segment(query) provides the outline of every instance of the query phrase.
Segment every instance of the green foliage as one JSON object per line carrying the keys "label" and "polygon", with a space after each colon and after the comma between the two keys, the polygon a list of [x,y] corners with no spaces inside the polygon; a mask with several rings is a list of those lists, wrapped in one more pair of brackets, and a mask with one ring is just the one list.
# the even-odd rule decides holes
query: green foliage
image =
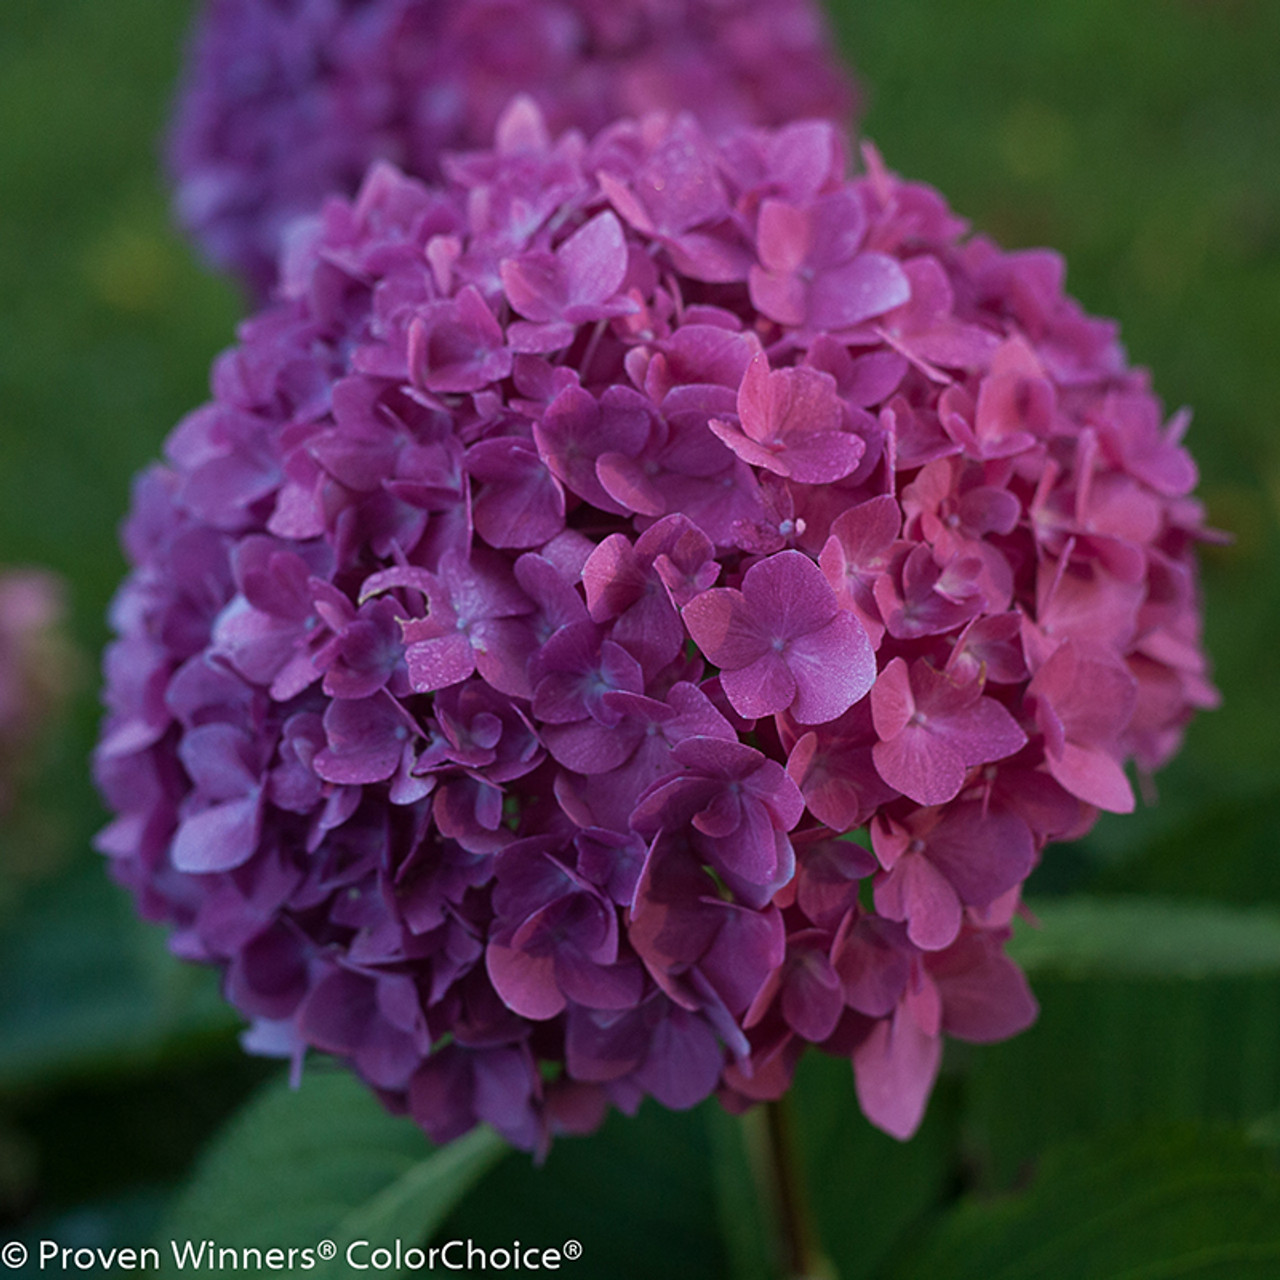
{"label": "green foliage", "polygon": [[94,867],[26,900],[21,917],[0,938],[0,971],[6,979],[0,991],[0,1088],[46,1088],[56,1080],[131,1065],[151,1066],[167,1050],[227,1035],[242,1022],[222,1001],[213,971],[175,964],[159,931],[138,921],[124,896]]}
{"label": "green foliage", "polygon": [[968,1199],[944,1219],[906,1263],[890,1269],[889,1280],[1077,1280],[1084,1276],[1117,1280],[1155,1280],[1166,1277],[1200,1277],[1204,1280],[1268,1280],[1280,1271],[1280,1180],[1269,1157],[1230,1134],[1188,1130],[1138,1136],[1112,1134],[1089,1142],[1064,1145],[1046,1154],[1034,1183],[1020,1194],[990,1199]]}
{"label": "green foliage", "polygon": [[963,1052],[969,1145],[984,1178],[994,1186],[1009,1186],[1044,1147],[1075,1135],[1098,1133],[1127,1122],[1210,1121],[1245,1125],[1280,1104],[1280,913],[1268,908],[1241,909],[1200,903],[1131,898],[1047,900],[1034,906],[1039,928],[1020,927],[1011,950],[1032,979],[1042,1007],[1037,1025],[1013,1041]]}
{"label": "green foliage", "polygon": [[[304,1087],[294,1091],[281,1081],[268,1086],[236,1117],[207,1152],[159,1236],[163,1245],[208,1242],[227,1248],[315,1248],[318,1260],[325,1260],[323,1241],[337,1246],[330,1266],[316,1266],[313,1274],[349,1275],[345,1262],[347,1245],[365,1239],[375,1248],[402,1240],[406,1247],[426,1239],[484,1172],[505,1154],[505,1146],[490,1130],[480,1129],[448,1147],[433,1150],[411,1120],[389,1116],[362,1085],[346,1072],[309,1071]],[[195,1274],[218,1272],[216,1264]]]}
{"label": "green foliage", "polygon": [[963,1049],[953,1058],[962,1069],[968,1153],[985,1185],[1008,1187],[1021,1177],[1049,1144],[1076,1136],[1101,1133],[1126,1123],[1180,1121],[1246,1124],[1280,1105],[1280,982],[1271,977],[1157,982],[1096,978],[1081,980],[1043,978],[1035,984],[1042,1008],[1039,1022],[1023,1036],[1002,1044]]}
{"label": "green foliage", "polygon": [[923,1218],[943,1201],[955,1172],[956,1126],[950,1095],[943,1089],[935,1098],[921,1129],[910,1143],[900,1143],[872,1127],[861,1114],[854,1098],[852,1071],[849,1063],[813,1052],[799,1066],[796,1086],[789,1098],[802,1157],[800,1162],[822,1247],[842,1280],[873,1280],[897,1248],[909,1240]]}
{"label": "green foliage", "polygon": [[1008,951],[1031,977],[1043,972],[1080,978],[1140,977],[1165,979],[1257,974],[1280,975],[1280,909],[1236,909],[1209,903],[1167,901],[1145,898],[1081,898],[1033,902],[1030,909],[1038,922],[1034,929],[1021,921]]}
{"label": "green foliage", "polygon": [[[573,1274],[615,1280],[649,1280],[661,1274],[679,1275],[684,1280],[723,1280],[729,1264],[718,1220],[712,1144],[708,1123],[700,1111],[673,1113],[646,1102],[634,1119],[614,1113],[598,1133],[588,1138],[563,1137],[555,1143],[543,1166],[518,1153],[498,1166],[448,1220],[439,1238],[469,1238],[493,1247],[515,1239],[547,1248],[575,1239],[582,1245],[582,1262]],[[756,1224],[743,1224],[750,1233]]]}
{"label": "green foliage", "polygon": [[1175,816],[1163,821],[1147,842],[1135,843],[1127,856],[1122,842],[1123,826],[1109,829],[1108,834],[1117,848],[1097,882],[1097,887],[1108,892],[1170,894],[1189,899],[1206,898],[1245,905],[1280,902],[1280,792],[1271,778],[1260,791],[1222,790],[1179,821]]}

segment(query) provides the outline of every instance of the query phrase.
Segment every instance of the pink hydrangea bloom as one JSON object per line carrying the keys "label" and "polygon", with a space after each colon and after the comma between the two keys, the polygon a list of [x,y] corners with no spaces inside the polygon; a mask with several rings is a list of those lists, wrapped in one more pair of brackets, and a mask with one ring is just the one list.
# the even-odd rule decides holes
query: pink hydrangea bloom
{"label": "pink hydrangea bloom", "polygon": [[72,660],[62,629],[67,609],[65,582],[57,575],[45,569],[13,568],[0,571],[0,817],[9,812],[15,802],[18,786],[31,761],[31,752],[46,722],[67,694]]}
{"label": "pink hydrangea bloom", "polygon": [[689,117],[618,122],[590,140],[572,131],[553,141],[531,103],[518,101],[501,121],[494,150],[457,162],[439,187],[375,166],[354,202],[335,197],[292,247],[276,304],[250,320],[213,370],[213,396],[170,436],[164,461],[139,478],[124,540],[133,568],[117,599],[97,778],[116,816],[100,843],[146,916],[172,924],[178,954],[219,966],[256,1049],[302,1058],[309,1047],[334,1054],[442,1141],[483,1120],[532,1149],[650,1096],[682,1108],[716,1091],[733,1107],[782,1094],[805,1045],[849,1058],[867,1116],[900,1137],[919,1124],[947,1035],[983,1042],[1018,1032],[1036,1013],[1026,981],[1002,952],[1021,887],[1045,846],[1133,803],[1124,767],[1162,765],[1195,709],[1215,702],[1202,653],[1194,546],[1204,533],[1189,456],[1108,324],[1063,295],[1059,260],[970,237],[934,191],[891,176],[869,149],[865,174],[848,178],[836,130],[819,122],[709,136]]}
{"label": "pink hydrangea bloom", "polygon": [[[819,0],[395,0],[207,0],[192,34],[169,151],[179,217],[214,264],[233,270],[260,299],[271,289],[282,235],[294,216],[311,213],[329,193],[354,194],[368,165],[383,158],[424,179],[438,180],[442,153],[488,145],[499,115],[517,91],[534,96],[554,132],[575,126],[593,133],[618,117],[688,109],[712,132],[740,124],[775,125],[810,116],[851,124],[857,94],[851,77],[837,60]],[[508,285],[510,304],[532,321],[546,320],[550,293],[583,284],[573,277],[574,245],[568,241],[552,259],[523,262]]]}

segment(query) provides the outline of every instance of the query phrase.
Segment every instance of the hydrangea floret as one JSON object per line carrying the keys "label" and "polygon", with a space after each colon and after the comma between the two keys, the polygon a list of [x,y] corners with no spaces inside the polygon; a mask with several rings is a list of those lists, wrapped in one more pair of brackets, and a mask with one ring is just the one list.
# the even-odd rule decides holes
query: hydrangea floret
{"label": "hydrangea floret", "polygon": [[352,202],[331,198],[284,262],[279,302],[249,320],[213,370],[211,401],[183,420],[137,486],[124,538],[132,569],[116,600],[97,778],[116,816],[100,843],[146,917],[170,923],[177,954],[219,967],[253,1049],[301,1060],[309,1048],[344,1058],[385,1102],[445,1141],[483,1121],[532,1150],[650,1096],[679,1109],[717,1092],[733,1108],[782,1095],[806,1045],[850,1059],[865,1114],[900,1138],[919,1124],[947,1036],[986,1042],[1019,1032],[1037,1011],[1023,977],[1003,951],[1023,883],[1045,847],[1135,803],[1124,765],[1153,770],[1173,753],[1192,712],[1215,701],[1202,652],[1194,548],[1204,529],[1180,414],[1166,422],[1144,371],[1128,367],[1112,323],[1087,316],[1064,292],[1060,259],[971,237],[935,191],[889,174],[869,147],[862,176],[848,177],[839,133],[820,121],[709,136],[689,116],[647,118],[554,138],[527,99],[503,116],[493,149],[448,160],[443,184],[428,187],[380,163]]}
{"label": "hydrangea floret", "polygon": [[[821,117],[845,126],[852,122],[858,92],[836,54],[820,0],[398,0],[206,0],[191,34],[169,147],[177,216],[213,263],[236,274],[261,301],[275,282],[278,249],[293,218],[312,213],[329,193],[354,195],[370,163],[382,158],[425,180],[438,180],[442,153],[490,145],[499,115],[517,91],[534,96],[554,132],[574,126],[593,133],[619,117],[689,110],[712,132],[743,124],[775,126],[798,118]],[[541,289],[545,265],[531,259],[512,269]],[[511,299],[531,321],[544,318],[526,307],[530,295],[513,282]]]}

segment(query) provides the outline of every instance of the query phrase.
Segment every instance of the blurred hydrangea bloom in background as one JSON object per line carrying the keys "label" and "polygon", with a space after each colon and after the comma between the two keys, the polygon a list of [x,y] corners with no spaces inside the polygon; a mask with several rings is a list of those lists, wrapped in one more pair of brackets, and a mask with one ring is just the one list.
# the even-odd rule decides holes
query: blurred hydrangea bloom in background
{"label": "blurred hydrangea bloom in background", "polygon": [[260,300],[270,292],[284,229],[295,216],[310,213],[331,193],[353,195],[372,160],[386,158],[417,177],[436,180],[442,151],[490,145],[498,116],[514,91],[533,95],[555,133],[573,125],[593,133],[620,116],[689,109],[713,132],[738,124],[776,125],[810,116],[850,124],[856,97],[852,80],[835,55],[822,8],[812,0],[266,0],[210,0],[193,32],[169,150],[178,214],[213,263],[236,272]]}
{"label": "blurred hydrangea bloom in background", "polygon": [[61,629],[66,615],[66,589],[61,577],[48,570],[33,568],[0,569],[0,819],[13,809],[21,779],[29,770],[31,759],[51,715],[66,698],[72,673],[72,654]]}
{"label": "blurred hydrangea bloom in background", "polygon": [[139,478],[124,539],[132,570],[115,603],[97,778],[116,816],[100,843],[147,918],[172,923],[177,954],[220,967],[253,1049],[295,1059],[312,1047],[344,1058],[384,1101],[445,1141],[484,1120],[527,1149],[653,1098],[682,1109],[716,1092],[734,1109],[782,1095],[805,1045],[851,1059],[861,1106],[873,1123],[904,1138],[919,1124],[947,1036],[992,1041],[1027,1027],[1036,1005],[1004,948],[1022,884],[1049,841],[1080,836],[1103,810],[1132,808],[1126,761],[1150,771],[1170,757],[1193,710],[1215,702],[1202,650],[1194,547],[1204,528],[1181,413],[1166,422],[1144,371],[1128,367],[1113,323],[1087,316],[1063,291],[1063,263],[1049,251],[1007,252],[967,230],[933,189],[899,180],[866,148],[866,173],[848,178],[839,131],[820,121],[710,135],[685,114],[553,137],[532,102],[518,100],[501,119],[494,148],[451,158],[437,187],[377,164],[353,202],[335,197],[290,245],[275,304],[248,321],[212,371],[213,399],[178,424],[161,462]]}

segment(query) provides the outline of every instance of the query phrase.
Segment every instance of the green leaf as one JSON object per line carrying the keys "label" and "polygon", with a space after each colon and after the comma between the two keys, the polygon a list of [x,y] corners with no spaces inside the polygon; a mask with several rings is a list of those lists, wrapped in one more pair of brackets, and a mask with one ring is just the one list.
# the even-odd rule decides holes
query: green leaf
{"label": "green leaf", "polygon": [[179,963],[166,950],[162,932],[136,919],[123,891],[110,884],[100,863],[96,862],[30,896],[21,914],[0,937],[0,970],[6,977],[0,988],[0,1087],[46,1087],[62,1078],[122,1064],[151,1061],[179,1043],[217,1035],[226,1036],[243,1023],[221,999],[214,971]]}
{"label": "green leaf", "polygon": [[[1246,779],[1234,778],[1192,806],[1167,804],[1165,796],[1150,813],[1157,828],[1146,840],[1137,839],[1122,820],[1099,825],[1088,837],[1089,844],[1098,846],[1106,866],[1094,890],[1106,892],[1207,899],[1247,906],[1280,904],[1280,859],[1275,856],[1280,843],[1280,789],[1271,775],[1260,786],[1249,787]],[[1260,758],[1269,759],[1270,751],[1257,751]],[[1176,789],[1167,799],[1182,798]]]}
{"label": "green leaf", "polygon": [[508,1152],[504,1141],[489,1128],[477,1128],[409,1168],[404,1174],[371,1199],[351,1210],[338,1229],[339,1252],[331,1270],[344,1275],[346,1245],[356,1241],[369,1241],[372,1247],[390,1247],[399,1240],[407,1247],[431,1239],[452,1208],[481,1177]]}
{"label": "green leaf", "polygon": [[858,1108],[850,1062],[812,1051],[802,1059],[787,1101],[792,1108],[805,1194],[812,1207],[820,1249],[830,1259],[841,1280],[870,1280],[881,1276],[883,1265],[942,1200],[954,1174],[954,1101],[944,1083],[935,1093],[921,1128],[909,1143],[899,1142],[870,1125]]}
{"label": "green leaf", "polygon": [[889,1272],[891,1280],[1076,1280],[1082,1277],[1105,1277],[1109,1280],[1160,1280],[1171,1277],[1211,1280],[1269,1280],[1280,1272],[1280,1181],[1266,1153],[1247,1145],[1239,1135],[1185,1130],[1122,1138],[1114,1133],[1090,1142],[1069,1144],[1046,1154],[1033,1185],[1023,1193],[984,1200],[971,1198],[946,1215],[909,1259]]}
{"label": "green leaf", "polygon": [[53,1240],[65,1248],[109,1251],[113,1248],[135,1248],[154,1233],[168,1201],[168,1192],[163,1188],[148,1186],[120,1193],[105,1199],[95,1199],[80,1203],[71,1208],[41,1216],[22,1224],[21,1239],[33,1257],[38,1257],[40,1240]]}
{"label": "green leaf", "polygon": [[1274,1111],[1257,1119],[1247,1128],[1246,1135],[1249,1141],[1257,1145],[1273,1149],[1280,1148],[1280,1111]]}
{"label": "green leaf", "polygon": [[[699,1112],[720,1106],[712,1100],[699,1110],[676,1113],[647,1101],[633,1118],[614,1112],[596,1134],[586,1137],[557,1137],[542,1167],[518,1152],[498,1166],[450,1217],[438,1239],[469,1239],[484,1247],[507,1246],[514,1240],[542,1248],[559,1248],[571,1241],[581,1246],[581,1259],[572,1274],[593,1280],[649,1280],[669,1274],[683,1280],[724,1280],[730,1264],[718,1217],[708,1119]],[[751,1233],[758,1223],[739,1222],[740,1229]]]}
{"label": "green leaf", "polygon": [[1032,903],[1031,910],[1040,922],[1037,929],[1020,922],[1009,952],[1029,974],[1049,973],[1073,976],[1180,978],[1280,973],[1280,910],[1250,909],[1195,902],[1138,898],[1075,898]]}
{"label": "green leaf", "polygon": [[[388,1115],[365,1086],[346,1071],[309,1071],[298,1091],[273,1081],[236,1117],[210,1148],[179,1200],[161,1238],[161,1248],[211,1242],[220,1248],[313,1249],[317,1259],[324,1258],[331,1242],[336,1252],[331,1267],[317,1266],[312,1274],[347,1275],[346,1248],[354,1240],[368,1240],[371,1248],[420,1245],[483,1174],[507,1152],[504,1143],[488,1129],[477,1130],[449,1146],[433,1150],[420,1130],[409,1119]],[[212,1274],[218,1268],[186,1266],[187,1271]]]}
{"label": "green leaf", "polygon": [[965,1064],[966,1131],[974,1160],[987,1185],[1008,1186],[1049,1144],[1107,1131],[1123,1123],[1202,1122],[1248,1124],[1280,1106],[1280,979],[1268,976],[1166,981],[1108,978],[1077,979],[1043,976],[1033,982],[1042,1009],[1038,1022],[1024,1034],[997,1045],[951,1045],[951,1062]]}
{"label": "green leaf", "polygon": [[1041,927],[1019,926],[1009,950],[1030,974],[1042,1011],[1035,1027],[1006,1043],[972,1048],[953,1046],[952,1058],[969,1064],[964,1077],[969,1135],[978,1168],[990,1186],[1007,1186],[1044,1145],[1093,1134],[1125,1121],[1153,1124],[1186,1121],[1248,1123],[1280,1105],[1280,917],[1274,911],[1134,898],[1043,900],[1032,907]]}

